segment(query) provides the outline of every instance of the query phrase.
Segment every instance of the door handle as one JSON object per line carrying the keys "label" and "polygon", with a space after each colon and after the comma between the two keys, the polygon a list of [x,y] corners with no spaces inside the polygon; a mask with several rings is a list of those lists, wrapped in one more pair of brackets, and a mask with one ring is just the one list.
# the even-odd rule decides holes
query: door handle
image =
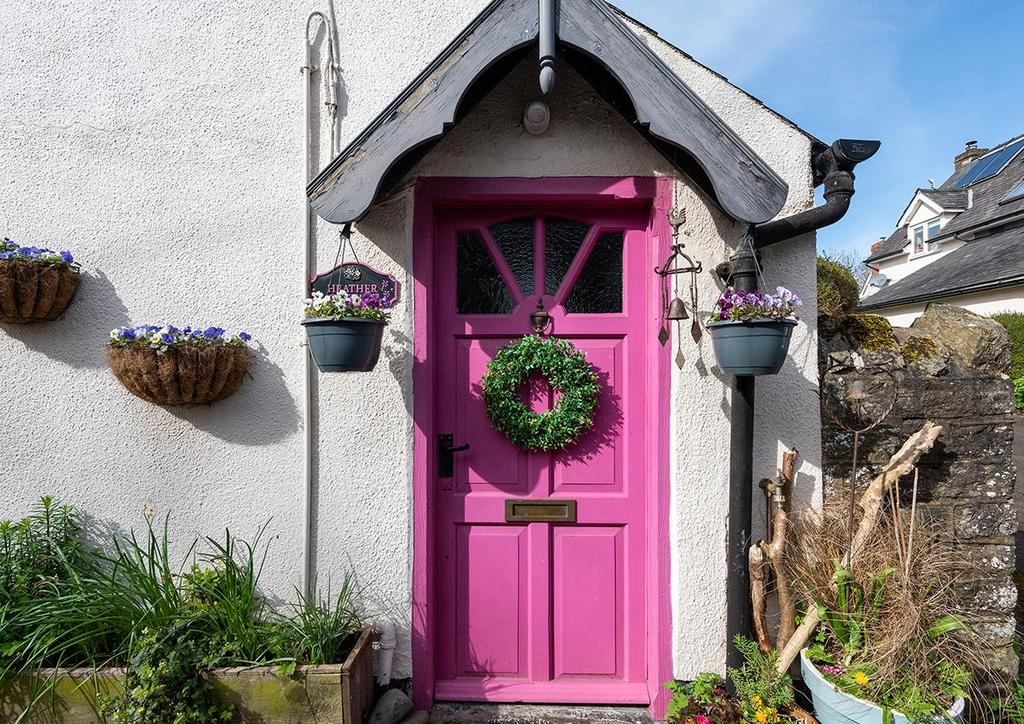
{"label": "door handle", "polygon": [[438,478],[452,478],[454,466],[454,453],[466,451],[470,449],[470,445],[466,444],[459,446],[454,446],[453,434],[442,434],[438,436]]}

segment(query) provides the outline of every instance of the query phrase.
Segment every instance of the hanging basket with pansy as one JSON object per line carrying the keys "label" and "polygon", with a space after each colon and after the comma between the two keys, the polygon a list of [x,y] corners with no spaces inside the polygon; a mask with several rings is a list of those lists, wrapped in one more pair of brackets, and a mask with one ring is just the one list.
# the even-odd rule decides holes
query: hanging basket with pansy
{"label": "hanging basket with pansy", "polygon": [[212,403],[229,397],[239,389],[249,366],[251,337],[248,333],[228,334],[223,328],[164,325],[144,325],[112,329],[106,353],[111,370],[124,387],[135,396],[154,404],[170,406]]}
{"label": "hanging basket with pansy", "polygon": [[388,324],[395,299],[391,296],[377,293],[352,294],[343,290],[331,295],[316,291],[305,301],[303,325],[306,331],[309,352],[322,373],[373,371],[379,359],[384,329]]}
{"label": "hanging basket with pansy", "polygon": [[69,251],[21,245],[5,237],[0,243],[0,323],[21,324],[55,320],[68,308],[78,288],[80,279],[79,266]]}
{"label": "hanging basket with pansy", "polygon": [[802,299],[785,287],[777,287],[773,294],[759,291],[741,292],[729,288],[725,290],[718,301],[707,326],[710,333],[719,368],[726,373],[741,376],[775,375],[781,370],[787,356],[793,329],[798,323],[797,309],[802,305]]}

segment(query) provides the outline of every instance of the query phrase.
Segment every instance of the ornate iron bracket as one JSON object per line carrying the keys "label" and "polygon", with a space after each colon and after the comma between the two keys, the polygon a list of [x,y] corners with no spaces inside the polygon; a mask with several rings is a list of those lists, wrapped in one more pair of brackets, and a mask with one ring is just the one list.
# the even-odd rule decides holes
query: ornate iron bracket
{"label": "ornate iron bracket", "polygon": [[[655,272],[663,277],[678,274],[691,273],[698,274],[703,272],[702,262],[693,260],[689,255],[684,252],[685,244],[679,241],[679,230],[686,222],[686,209],[674,209],[669,212],[669,222],[673,229],[673,237],[674,241],[671,254],[662,267],[655,267]],[[680,263],[676,260],[684,260],[688,266],[673,266]]]}

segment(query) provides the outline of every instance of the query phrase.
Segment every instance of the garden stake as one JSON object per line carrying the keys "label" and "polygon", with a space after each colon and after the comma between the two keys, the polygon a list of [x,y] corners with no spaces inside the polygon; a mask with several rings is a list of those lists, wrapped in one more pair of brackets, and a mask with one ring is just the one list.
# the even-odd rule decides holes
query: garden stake
{"label": "garden stake", "polygon": [[911,508],[908,538],[905,575],[905,580],[909,579],[910,564],[912,555],[917,502],[919,475],[919,468],[915,465],[914,472],[914,479],[912,491],[912,503]]}

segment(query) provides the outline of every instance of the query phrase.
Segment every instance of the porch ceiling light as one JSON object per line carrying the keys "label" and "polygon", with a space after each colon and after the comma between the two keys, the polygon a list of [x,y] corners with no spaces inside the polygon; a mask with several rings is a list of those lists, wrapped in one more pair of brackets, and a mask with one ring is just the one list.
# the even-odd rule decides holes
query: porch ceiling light
{"label": "porch ceiling light", "polygon": [[532,101],[526,107],[524,112],[523,123],[524,128],[530,135],[542,135],[548,130],[551,119],[551,115],[549,105],[542,101]]}

